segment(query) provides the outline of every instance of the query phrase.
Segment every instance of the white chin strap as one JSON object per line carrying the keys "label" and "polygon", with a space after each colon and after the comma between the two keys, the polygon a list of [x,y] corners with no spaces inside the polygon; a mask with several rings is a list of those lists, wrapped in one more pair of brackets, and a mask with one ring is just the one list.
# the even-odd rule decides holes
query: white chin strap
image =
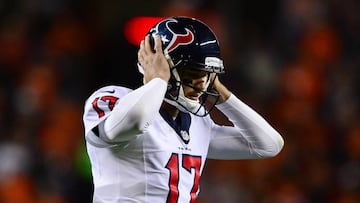
{"label": "white chin strap", "polygon": [[[194,100],[189,99],[184,96],[183,97],[183,93],[179,93],[180,95],[178,96],[176,101],[165,98],[164,101],[175,107],[181,111],[186,113],[187,112],[192,111],[190,112],[196,113],[197,110],[200,106],[199,102]],[[184,92],[182,90],[182,87],[180,87],[180,92]]]}
{"label": "white chin strap", "polygon": [[164,101],[171,105],[175,107],[180,111],[186,113],[190,112],[196,115],[206,115],[206,109],[202,106],[201,106],[199,102],[188,99],[181,96],[180,98],[180,95],[176,101],[165,98]]}
{"label": "white chin strap", "polygon": [[[167,98],[163,99],[166,100],[164,101],[175,107],[181,111],[186,113],[190,111],[191,112],[195,114],[203,114],[205,110],[200,104],[198,100],[192,100],[186,97],[185,97],[182,85],[180,85],[179,90],[179,94],[176,98],[176,100],[172,100]],[[176,69],[172,69],[172,73],[177,81],[180,81],[180,77]],[[210,83],[209,81],[206,85],[206,89],[209,84]]]}

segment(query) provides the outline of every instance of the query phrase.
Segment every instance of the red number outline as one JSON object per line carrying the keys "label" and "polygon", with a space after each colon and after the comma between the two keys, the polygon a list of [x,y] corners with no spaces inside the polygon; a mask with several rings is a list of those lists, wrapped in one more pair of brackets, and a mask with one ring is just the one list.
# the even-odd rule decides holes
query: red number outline
{"label": "red number outline", "polygon": [[[171,157],[170,157],[166,167],[170,172],[169,187],[169,192],[166,203],[177,203],[179,196],[178,184],[180,179],[179,174],[180,167],[178,166],[180,165],[179,160],[179,155],[176,153],[172,153]],[[196,156],[187,154],[183,154],[182,157],[182,162],[181,164],[183,169],[184,169],[190,173],[192,173],[192,169],[194,169],[195,173],[194,177],[193,186],[190,192],[190,194],[191,198],[190,203],[195,203],[196,199],[196,193],[199,187],[200,177],[201,160],[201,156]]]}
{"label": "red number outline", "polygon": [[111,96],[107,95],[109,96],[104,96],[95,98],[93,102],[92,101],[92,105],[94,109],[97,113],[99,118],[103,117],[105,114],[104,110],[101,109],[98,105],[98,101],[100,100],[104,102],[107,102],[108,100],[108,108],[111,110],[113,110],[114,107],[116,102],[119,98],[114,96]]}

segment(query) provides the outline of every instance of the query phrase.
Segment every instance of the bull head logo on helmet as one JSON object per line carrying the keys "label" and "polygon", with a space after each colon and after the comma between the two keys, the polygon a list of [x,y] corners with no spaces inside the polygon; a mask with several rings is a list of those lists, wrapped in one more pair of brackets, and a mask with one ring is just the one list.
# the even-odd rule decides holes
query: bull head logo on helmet
{"label": "bull head logo on helmet", "polygon": [[[166,33],[169,35],[161,35],[161,39],[164,44],[163,46],[164,52],[170,53],[171,52],[181,45],[186,45],[191,44],[194,40],[194,35],[189,29],[185,28],[182,32],[183,33],[177,33],[171,28],[171,24],[176,23],[178,23],[178,21],[174,19],[168,19],[163,22],[164,23],[159,23],[154,29],[152,34],[155,35],[157,34],[159,29],[164,29],[160,26],[166,26],[166,30],[170,32],[171,33]],[[168,36],[171,39],[167,39]]]}

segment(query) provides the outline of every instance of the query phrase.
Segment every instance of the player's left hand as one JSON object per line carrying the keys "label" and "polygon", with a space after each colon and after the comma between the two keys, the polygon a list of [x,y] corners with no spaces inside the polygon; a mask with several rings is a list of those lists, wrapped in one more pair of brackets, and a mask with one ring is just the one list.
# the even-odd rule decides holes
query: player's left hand
{"label": "player's left hand", "polygon": [[213,80],[214,80],[213,87],[220,95],[220,97],[217,104],[225,102],[230,96],[231,94],[231,92],[220,82],[219,77],[215,77],[216,75],[217,74],[213,73],[210,75],[210,79]]}

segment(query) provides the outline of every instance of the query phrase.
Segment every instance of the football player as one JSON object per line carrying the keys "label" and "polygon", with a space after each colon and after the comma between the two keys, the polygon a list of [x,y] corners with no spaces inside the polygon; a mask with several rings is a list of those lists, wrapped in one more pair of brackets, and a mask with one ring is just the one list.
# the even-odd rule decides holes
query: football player
{"label": "football player", "polygon": [[[282,149],[284,142],[281,136],[264,118],[229,91],[219,80],[218,75],[224,73],[223,62],[220,57],[219,43],[213,31],[205,24],[197,19],[186,17],[171,17],[158,22],[141,42],[138,54],[138,69],[143,75],[143,85],[134,90],[119,86],[106,86],[94,92],[86,101],[83,118],[87,148],[91,163],[94,187],[93,202],[115,202],[184,203],[195,202],[199,192],[200,179],[207,158],[228,160],[257,159],[276,156]],[[208,114],[214,106],[222,112],[232,122],[234,126],[222,126],[215,123]]]}

